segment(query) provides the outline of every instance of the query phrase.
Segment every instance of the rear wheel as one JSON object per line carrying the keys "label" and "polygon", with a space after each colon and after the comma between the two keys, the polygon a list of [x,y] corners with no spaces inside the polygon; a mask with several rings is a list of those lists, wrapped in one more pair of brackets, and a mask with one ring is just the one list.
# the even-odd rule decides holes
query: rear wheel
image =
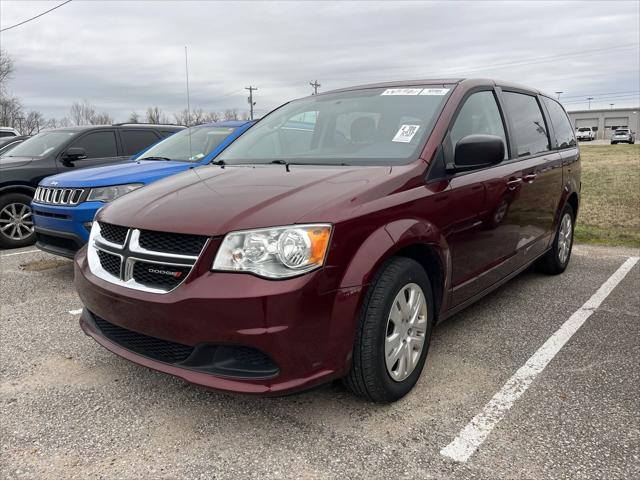
{"label": "rear wheel", "polygon": [[14,248],[21,247],[33,244],[35,240],[35,235],[31,207],[30,208],[31,197],[21,193],[11,193],[0,197],[0,248]]}
{"label": "rear wheel", "polygon": [[562,212],[554,240],[551,249],[539,260],[538,265],[543,272],[550,274],[561,274],[566,268],[570,259],[573,243],[575,214],[571,205],[566,204]]}
{"label": "rear wheel", "polygon": [[411,390],[419,378],[425,362],[432,330],[434,315],[433,297],[429,278],[421,265],[412,259],[397,257],[392,259],[383,266],[374,279],[368,291],[363,305],[353,350],[352,366],[345,380],[346,385],[354,394],[379,403],[388,403],[400,399]]}

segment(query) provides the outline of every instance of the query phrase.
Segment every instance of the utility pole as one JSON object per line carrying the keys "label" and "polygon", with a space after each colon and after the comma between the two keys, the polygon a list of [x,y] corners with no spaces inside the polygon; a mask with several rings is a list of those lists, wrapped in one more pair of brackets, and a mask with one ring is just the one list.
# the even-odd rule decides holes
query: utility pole
{"label": "utility pole", "polygon": [[588,103],[588,107],[589,111],[591,107],[591,100],[595,99],[593,98],[595,97],[587,97]]}
{"label": "utility pole", "polygon": [[318,93],[318,88],[322,85],[318,83],[317,78],[315,81],[311,82],[308,83],[313,87],[314,91],[313,95],[317,95]]}
{"label": "utility pole", "polygon": [[253,91],[256,90],[257,92],[258,88],[257,87],[250,86],[244,88],[249,91],[248,104],[249,102],[250,108],[250,120],[254,120],[254,116],[253,107],[255,106],[256,102],[253,101]]}
{"label": "utility pole", "polygon": [[555,93],[557,96],[558,102],[560,99],[560,95],[565,92],[561,91],[556,91]]}
{"label": "utility pole", "polygon": [[[185,46],[185,63],[186,83],[187,105],[187,113],[186,126],[189,127],[191,122],[190,105],[190,101],[189,78],[188,57],[187,50],[187,46]],[[192,139],[189,137],[190,141]]]}

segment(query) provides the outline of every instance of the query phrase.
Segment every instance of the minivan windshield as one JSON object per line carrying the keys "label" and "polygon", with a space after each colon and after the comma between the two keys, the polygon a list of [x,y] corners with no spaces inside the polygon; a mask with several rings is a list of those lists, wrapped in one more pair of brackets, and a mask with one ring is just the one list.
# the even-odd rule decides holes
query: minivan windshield
{"label": "minivan windshield", "polygon": [[591,131],[591,128],[589,127],[582,127],[577,129],[579,130],[577,131],[582,132],[587,132]]}
{"label": "minivan windshield", "polygon": [[79,133],[76,131],[61,131],[48,131],[42,132],[26,140],[8,152],[7,157],[41,157],[51,152],[59,147],[74,135]]}
{"label": "minivan windshield", "polygon": [[136,160],[173,160],[191,162],[196,162],[201,160],[221,144],[236,128],[226,127],[204,126],[198,126],[186,129],[174,134],[153,146],[141,154]]}
{"label": "minivan windshield", "polygon": [[417,157],[453,87],[439,85],[404,88],[373,88],[317,95],[290,102],[268,115],[227,148],[217,159],[227,164],[284,163],[297,164],[389,165],[407,163]]}

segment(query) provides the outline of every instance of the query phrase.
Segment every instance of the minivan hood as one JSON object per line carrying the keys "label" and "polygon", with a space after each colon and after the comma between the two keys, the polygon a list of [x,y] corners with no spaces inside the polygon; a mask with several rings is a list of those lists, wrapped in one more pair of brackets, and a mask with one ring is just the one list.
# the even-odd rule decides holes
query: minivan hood
{"label": "minivan hood", "polygon": [[249,166],[207,166],[185,172],[135,191],[110,204],[101,211],[98,218],[108,223],[145,229],[215,236],[236,230],[274,226],[305,222],[335,222],[370,200],[380,198],[405,185],[408,171],[416,166],[390,167],[367,167],[292,165],[288,172],[283,165],[253,165]]}
{"label": "minivan hood", "polygon": [[159,161],[143,161],[135,162],[129,161],[110,165],[67,172],[49,177],[43,180],[40,185],[44,186],[67,187],[71,188],[84,187],[96,187],[134,183],[148,183],[182,171],[195,165],[191,163],[176,161]]}
{"label": "minivan hood", "polygon": [[34,160],[34,157],[26,157],[22,156],[20,157],[6,156],[2,156],[0,159],[0,168],[13,168],[20,167],[26,165]]}

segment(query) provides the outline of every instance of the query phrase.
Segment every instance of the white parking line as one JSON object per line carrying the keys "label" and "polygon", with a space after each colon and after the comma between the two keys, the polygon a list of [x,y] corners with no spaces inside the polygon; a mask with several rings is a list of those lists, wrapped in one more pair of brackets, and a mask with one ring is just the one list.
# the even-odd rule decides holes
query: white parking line
{"label": "white parking line", "polygon": [[593,295],[590,299],[577,310],[526,362],[506,383],[485,406],[483,410],[470,421],[460,432],[454,440],[440,451],[441,455],[448,457],[458,462],[466,462],[486,439],[493,429],[502,419],[517,399],[525,392],[536,377],[601,304],[612,291],[625,277],[638,261],[640,257],[629,257],[620,267]]}
{"label": "white parking line", "polygon": [[82,308],[80,309],[72,310],[68,311],[69,314],[74,315],[80,315],[82,313],[83,309]]}
{"label": "white parking line", "polygon": [[41,252],[40,250],[34,249],[36,250],[32,250],[17,252],[13,253],[5,254],[0,255],[0,258],[8,257],[18,255],[24,254]]}

